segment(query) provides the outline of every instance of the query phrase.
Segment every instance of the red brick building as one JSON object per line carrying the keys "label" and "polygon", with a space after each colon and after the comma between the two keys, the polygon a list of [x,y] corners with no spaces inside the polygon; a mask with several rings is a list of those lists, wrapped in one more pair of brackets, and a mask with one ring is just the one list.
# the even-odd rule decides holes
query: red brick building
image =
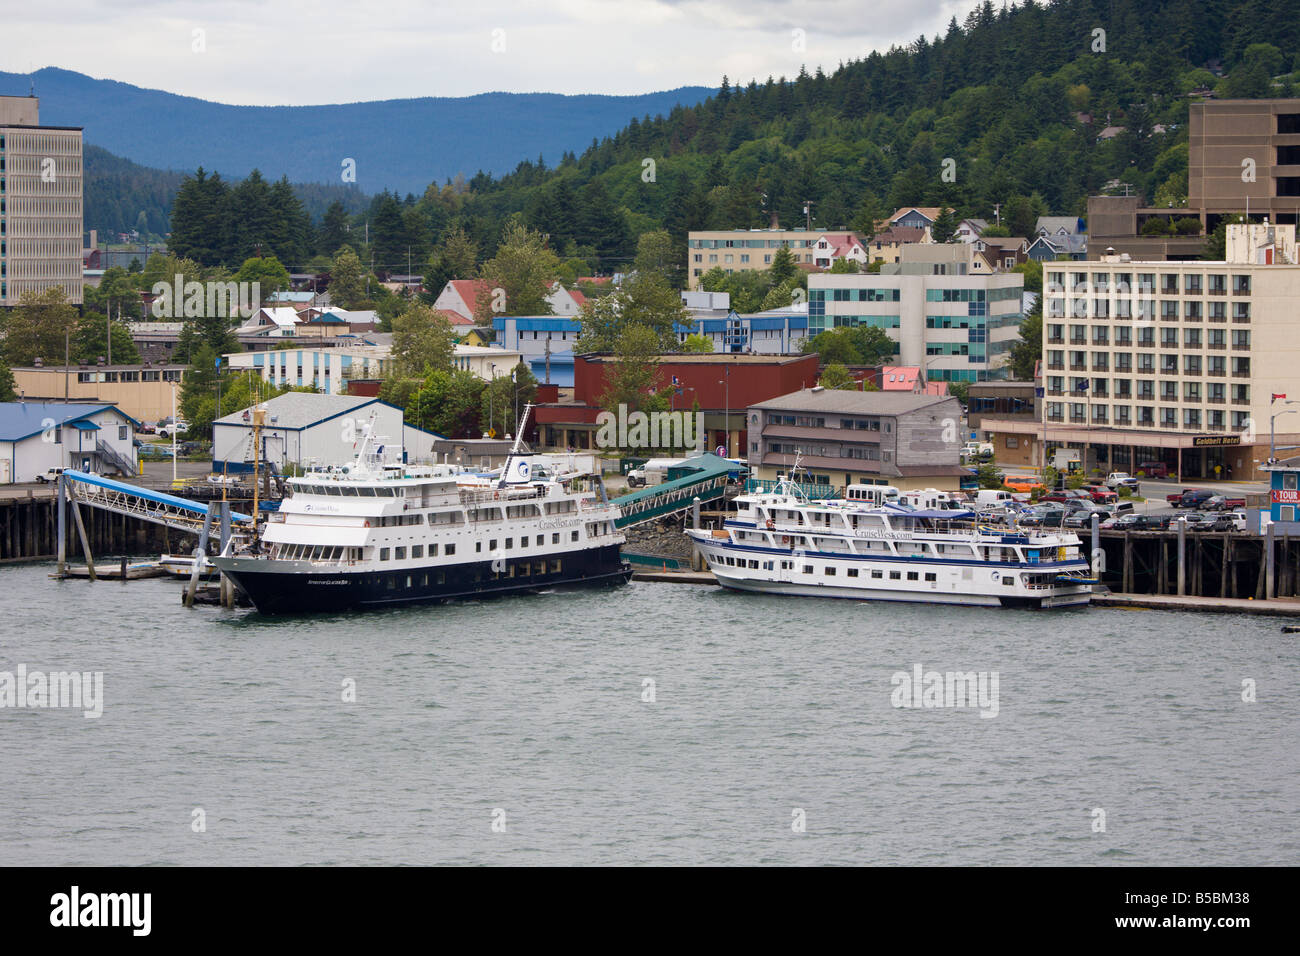
{"label": "red brick building", "polygon": [[[725,444],[731,458],[744,455],[746,407],[817,384],[819,358],[815,355],[772,355],[709,353],[704,354],[667,354],[660,357],[660,387],[668,389],[675,378],[677,385],[671,400],[674,409],[689,411],[697,406],[703,414],[708,451]],[[575,356],[573,403],[540,404],[535,413],[542,447],[594,448],[600,397],[607,389],[607,378],[618,358],[602,352]]]}

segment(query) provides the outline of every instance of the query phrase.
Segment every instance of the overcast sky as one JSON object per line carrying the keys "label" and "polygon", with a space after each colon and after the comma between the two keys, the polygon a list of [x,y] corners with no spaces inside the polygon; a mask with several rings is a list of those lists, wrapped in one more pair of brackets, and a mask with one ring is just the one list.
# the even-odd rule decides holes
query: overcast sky
{"label": "overcast sky", "polygon": [[801,63],[831,71],[842,61],[943,30],[953,14],[961,22],[977,0],[802,0],[482,0],[454,3],[437,0],[207,0],[71,0],[17,3],[9,0],[0,32],[0,70],[20,73],[51,65],[136,85],[232,104],[302,105],[427,96],[460,96],[483,92],[641,93],[692,85],[715,86],[725,73],[735,82],[797,73]]}

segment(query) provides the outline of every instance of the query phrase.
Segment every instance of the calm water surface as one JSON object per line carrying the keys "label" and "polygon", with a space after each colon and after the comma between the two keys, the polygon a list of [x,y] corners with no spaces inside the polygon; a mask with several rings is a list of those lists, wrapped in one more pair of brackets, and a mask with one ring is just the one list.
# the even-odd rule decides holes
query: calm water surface
{"label": "calm water surface", "polygon": [[[45,565],[0,568],[0,669],[103,671],[106,703],[97,721],[71,710],[0,709],[0,864],[1300,864],[1299,636],[1281,634],[1278,619],[1096,609],[1048,613],[900,606],[729,594],[713,587],[635,583],[615,592],[577,591],[371,614],[275,619],[211,608],[182,609],[177,582],[53,582]],[[987,720],[974,709],[902,709],[891,706],[891,675],[920,663],[926,670],[999,672],[999,713]],[[1256,681],[1258,701],[1242,702],[1242,680]],[[203,808],[207,832],[191,829],[194,809]],[[803,811],[807,832],[791,830],[796,808]],[[1094,832],[1094,809],[1105,810],[1105,832]],[[355,680],[356,702],[342,700],[347,679]],[[491,828],[503,809],[505,833]]]}

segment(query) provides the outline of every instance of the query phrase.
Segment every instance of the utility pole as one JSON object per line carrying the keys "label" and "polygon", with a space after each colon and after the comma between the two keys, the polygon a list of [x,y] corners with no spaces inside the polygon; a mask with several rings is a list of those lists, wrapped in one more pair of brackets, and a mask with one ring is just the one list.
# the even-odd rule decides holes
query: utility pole
{"label": "utility pole", "polygon": [[815,201],[807,200],[803,200],[803,209],[806,219],[806,231],[811,231],[811,211]]}

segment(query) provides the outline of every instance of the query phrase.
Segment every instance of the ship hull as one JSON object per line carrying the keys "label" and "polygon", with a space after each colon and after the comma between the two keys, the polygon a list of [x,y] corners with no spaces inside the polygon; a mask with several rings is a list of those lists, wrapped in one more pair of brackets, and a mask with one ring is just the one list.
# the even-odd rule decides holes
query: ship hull
{"label": "ship hull", "polygon": [[631,576],[631,567],[621,559],[618,544],[580,551],[508,562],[494,570],[492,561],[381,569],[304,569],[289,562],[271,562],[257,558],[221,557],[210,560],[247,594],[257,611],[270,615],[350,611],[532,592],[555,587],[586,586],[613,586],[625,583]]}

